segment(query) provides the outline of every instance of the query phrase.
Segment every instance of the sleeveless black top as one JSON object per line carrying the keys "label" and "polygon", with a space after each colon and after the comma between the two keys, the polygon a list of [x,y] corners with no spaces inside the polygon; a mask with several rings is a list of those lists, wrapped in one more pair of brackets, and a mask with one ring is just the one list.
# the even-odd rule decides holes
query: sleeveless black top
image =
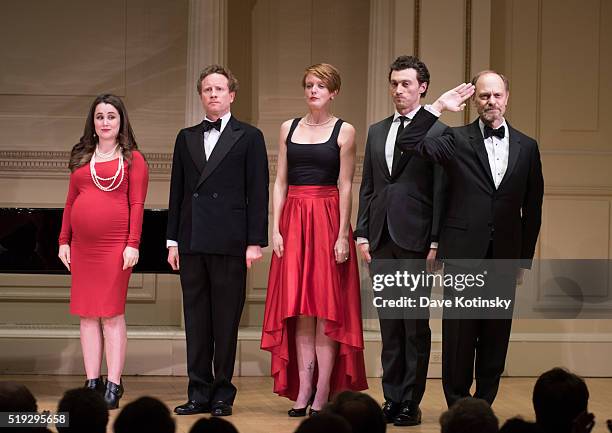
{"label": "sleeveless black top", "polygon": [[330,138],[324,143],[312,144],[302,144],[293,142],[292,137],[293,133],[301,119],[297,118],[293,120],[286,140],[287,150],[288,180],[288,185],[337,185],[340,166],[340,149],[337,141],[343,120],[338,119],[335,124]]}

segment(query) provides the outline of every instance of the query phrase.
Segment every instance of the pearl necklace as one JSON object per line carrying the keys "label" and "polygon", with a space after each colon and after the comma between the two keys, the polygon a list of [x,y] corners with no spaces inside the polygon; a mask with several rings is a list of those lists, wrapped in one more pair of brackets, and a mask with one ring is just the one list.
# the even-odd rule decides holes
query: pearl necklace
{"label": "pearl necklace", "polygon": [[319,123],[314,123],[308,122],[307,118],[305,116],[304,120],[304,123],[309,126],[320,126],[328,124],[334,117],[335,116],[330,116],[326,121]]}
{"label": "pearl necklace", "polygon": [[95,153],[97,157],[101,160],[107,160],[112,158],[118,146],[118,144],[117,143],[109,152],[105,153],[100,152],[99,149],[99,145],[96,145]]}
{"label": "pearl necklace", "polygon": [[[119,153],[118,163],[118,167],[116,172],[114,176],[108,178],[104,178],[97,175],[95,167],[96,152],[93,153],[90,162],[90,170],[93,183],[101,190],[107,192],[113,191],[119,187],[123,181],[125,168],[124,170],[123,156],[122,153]],[[107,182],[110,181],[110,183],[108,186],[104,186],[99,182]],[[115,184],[115,183],[120,176],[119,182]]]}

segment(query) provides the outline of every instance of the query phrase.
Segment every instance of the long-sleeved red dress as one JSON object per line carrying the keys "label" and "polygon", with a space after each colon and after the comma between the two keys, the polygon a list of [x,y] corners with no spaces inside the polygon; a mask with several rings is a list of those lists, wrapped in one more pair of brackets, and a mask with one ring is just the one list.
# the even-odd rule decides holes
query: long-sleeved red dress
{"label": "long-sleeved red dress", "polygon": [[[93,182],[89,164],[82,165],[71,174],[68,194],[64,210],[59,245],[70,244],[72,281],[71,288],[70,313],[84,317],[113,317],[124,313],[128,282],[133,268],[123,269],[123,252],[126,246],[135,248],[139,247],[148,181],[148,170],[146,161],[140,152],[133,150],[131,164],[124,160],[125,176],[118,189],[108,192],[99,189]],[[99,177],[108,178],[114,175],[117,170],[118,160],[114,160],[96,163],[96,171]],[[107,186],[108,182],[102,181],[102,185]]]}

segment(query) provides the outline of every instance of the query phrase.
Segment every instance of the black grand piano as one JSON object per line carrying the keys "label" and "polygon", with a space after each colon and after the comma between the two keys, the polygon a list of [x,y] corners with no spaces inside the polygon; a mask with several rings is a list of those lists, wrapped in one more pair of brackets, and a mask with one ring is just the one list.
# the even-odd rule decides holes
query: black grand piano
{"label": "black grand piano", "polygon": [[[61,227],[63,208],[0,208],[0,273],[37,274],[67,274],[68,272],[58,257],[58,238]],[[139,262],[134,268],[133,272],[142,273],[172,273],[171,269],[167,262],[166,233],[167,209],[145,209],[144,213]]]}

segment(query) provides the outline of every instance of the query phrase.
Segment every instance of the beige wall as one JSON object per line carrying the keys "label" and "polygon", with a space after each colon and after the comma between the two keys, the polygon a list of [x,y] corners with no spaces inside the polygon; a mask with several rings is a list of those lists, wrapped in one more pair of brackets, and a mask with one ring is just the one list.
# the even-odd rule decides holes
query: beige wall
{"label": "beige wall", "polygon": [[[62,2],[62,8],[54,2],[26,0],[6,7],[0,17],[0,55],[2,66],[0,80],[0,206],[63,207],[68,184],[67,157],[72,146],[80,138],[90,103],[98,93],[113,92],[121,96],[126,104],[139,146],[149,159],[152,174],[146,206],[150,208],[167,207],[169,160],[177,131],[184,126],[188,1],[167,2],[162,0],[114,0],[98,4],[74,0]],[[68,316],[69,278],[61,276],[29,276],[0,274],[0,323],[73,323],[78,319]],[[175,276],[134,275],[130,283],[127,318],[130,324],[151,323],[181,325],[180,293]]]}
{"label": "beige wall", "polygon": [[[537,254],[542,258],[610,259],[612,251],[611,237],[612,171],[612,124],[606,120],[612,118],[612,109],[604,102],[612,96],[612,88],[605,77],[612,73],[612,30],[605,25],[612,17],[612,5],[606,1],[514,1],[503,1],[491,21],[493,30],[491,66],[505,72],[511,81],[511,96],[508,117],[513,125],[538,139],[542,156],[545,184],[542,227]],[[610,335],[612,324],[610,320],[560,320],[556,321],[518,321],[514,327],[514,332],[601,335]],[[610,269],[599,290],[601,298],[610,298]],[[593,297],[592,304],[609,312],[612,306]],[[541,293],[542,302],[553,301],[556,293]]]}
{"label": "beige wall", "polygon": [[[259,126],[265,132],[273,180],[279,125],[285,119],[305,113],[299,79],[305,66],[323,60],[340,67],[344,85],[334,111],[357,127],[359,152],[354,194],[354,215],[367,125],[391,113],[386,83],[387,65],[396,55],[416,52],[428,64],[432,77],[427,103],[446,88],[470,78],[474,72],[491,66],[507,75],[512,83],[508,118],[512,125],[539,140],[546,184],[543,223],[537,254],[543,258],[609,258],[612,253],[612,178],[611,107],[604,102],[612,99],[612,29],[605,25],[612,20],[612,4],[604,0],[372,0],[368,1],[192,0],[177,1],[113,0],[94,7],[75,0],[58,9],[36,0],[27,0],[4,7],[0,23],[0,206],[62,207],[67,186],[66,153],[80,135],[88,105],[97,92],[112,90],[125,98],[139,143],[151,163],[152,180],[146,206],[166,207],[171,153],[175,135],[189,117],[188,92],[193,92],[193,78],[187,78],[187,66],[194,55],[187,32],[190,11],[196,3],[214,3],[221,17],[231,17],[219,32],[221,55],[241,80],[241,89],[233,109],[236,115]],[[522,320],[515,321],[508,365],[508,374],[532,374],[551,364],[563,364],[586,374],[611,375],[610,367],[594,361],[612,356],[612,320]],[[68,285],[67,277],[0,275],[0,323],[74,323],[67,313]],[[180,290],[175,276],[134,276],[130,286],[127,317],[130,324],[181,326]],[[270,254],[267,250],[264,261],[249,273],[249,298],[242,325],[256,327],[261,323]],[[464,114],[445,115],[444,122],[455,126],[474,119],[474,109]],[[368,354],[370,364],[376,365],[377,347]],[[433,333],[439,338],[440,323],[432,320]],[[99,31],[99,17],[104,16],[104,38]],[[612,277],[600,291],[607,296]],[[368,321],[365,328],[376,329],[376,321]]]}

